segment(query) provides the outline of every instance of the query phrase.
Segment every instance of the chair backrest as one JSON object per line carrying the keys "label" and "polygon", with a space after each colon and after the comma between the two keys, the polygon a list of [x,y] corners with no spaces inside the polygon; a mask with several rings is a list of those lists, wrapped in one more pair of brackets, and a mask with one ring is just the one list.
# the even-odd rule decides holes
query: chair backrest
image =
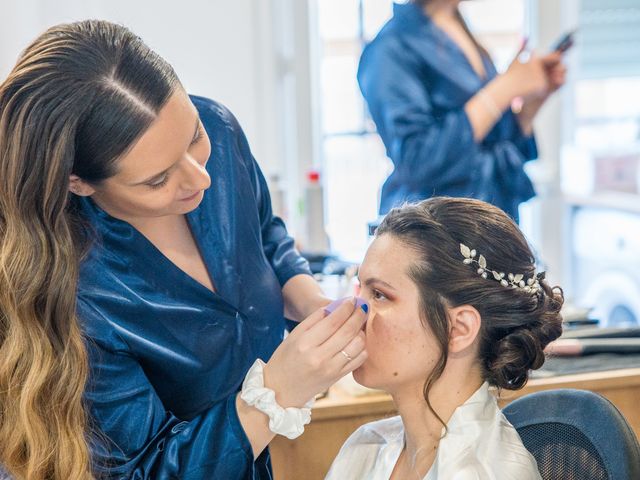
{"label": "chair backrest", "polygon": [[525,446],[536,459],[543,480],[640,480],[640,447],[635,435],[623,416],[613,404],[603,397],[592,392],[572,389],[558,389],[529,394],[508,404],[502,411],[517,430]]}

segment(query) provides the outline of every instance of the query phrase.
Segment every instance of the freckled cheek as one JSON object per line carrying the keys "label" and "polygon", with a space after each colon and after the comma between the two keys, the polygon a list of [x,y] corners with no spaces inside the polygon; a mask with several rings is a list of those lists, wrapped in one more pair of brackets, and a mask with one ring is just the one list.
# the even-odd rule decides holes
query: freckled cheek
{"label": "freckled cheek", "polygon": [[397,360],[411,354],[412,346],[410,340],[410,332],[405,331],[399,326],[398,321],[392,321],[383,314],[377,314],[368,323],[366,331],[366,336],[367,348],[369,355],[376,363],[380,362],[386,368],[394,368]]}

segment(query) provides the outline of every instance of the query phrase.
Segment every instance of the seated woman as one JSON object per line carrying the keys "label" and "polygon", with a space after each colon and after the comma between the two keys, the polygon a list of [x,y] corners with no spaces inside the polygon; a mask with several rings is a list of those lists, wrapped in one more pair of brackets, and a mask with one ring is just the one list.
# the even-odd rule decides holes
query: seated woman
{"label": "seated woman", "polygon": [[421,479],[430,480],[539,479],[536,461],[525,448],[517,432],[502,414],[489,386],[515,391],[525,385],[530,370],[541,367],[545,359],[543,348],[561,334],[562,290],[548,286],[543,273],[536,273],[533,253],[515,223],[501,210],[479,200],[437,197],[393,210],[382,221],[359,272],[363,296],[371,307],[366,327],[366,347],[369,359],[353,373],[361,385],[384,390],[392,395],[399,416],[370,423],[359,428],[346,442],[332,465],[327,479]]}

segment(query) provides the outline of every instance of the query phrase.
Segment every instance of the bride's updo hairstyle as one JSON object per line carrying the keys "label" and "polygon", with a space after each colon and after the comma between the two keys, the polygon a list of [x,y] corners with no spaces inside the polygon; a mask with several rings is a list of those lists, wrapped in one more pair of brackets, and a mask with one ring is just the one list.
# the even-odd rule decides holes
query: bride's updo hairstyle
{"label": "bride's updo hairstyle", "polygon": [[415,251],[419,260],[408,273],[419,289],[421,300],[420,311],[423,324],[432,331],[440,346],[441,357],[424,385],[424,395],[430,407],[428,395],[431,387],[443,372],[448,358],[449,324],[446,309],[468,304],[478,311],[481,317],[481,326],[479,334],[479,359],[483,377],[489,384],[502,389],[516,390],[525,386],[530,371],[541,367],[545,360],[544,348],[561,334],[562,328],[561,308],[564,300],[562,290],[547,283],[543,273],[537,273],[534,256],[524,236],[515,223],[500,209],[482,201],[470,199],[435,197],[416,204],[410,204],[391,210],[376,231],[376,236],[390,235]]}

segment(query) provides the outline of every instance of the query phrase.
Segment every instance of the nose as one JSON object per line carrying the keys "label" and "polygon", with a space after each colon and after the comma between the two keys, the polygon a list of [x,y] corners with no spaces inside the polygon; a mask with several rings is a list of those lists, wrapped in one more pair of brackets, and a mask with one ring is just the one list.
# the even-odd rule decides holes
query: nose
{"label": "nose", "polygon": [[210,176],[205,167],[206,161],[202,162],[190,155],[186,155],[183,162],[181,162],[181,169],[182,177],[181,188],[186,191],[194,192],[206,189],[210,186],[211,182]]}

